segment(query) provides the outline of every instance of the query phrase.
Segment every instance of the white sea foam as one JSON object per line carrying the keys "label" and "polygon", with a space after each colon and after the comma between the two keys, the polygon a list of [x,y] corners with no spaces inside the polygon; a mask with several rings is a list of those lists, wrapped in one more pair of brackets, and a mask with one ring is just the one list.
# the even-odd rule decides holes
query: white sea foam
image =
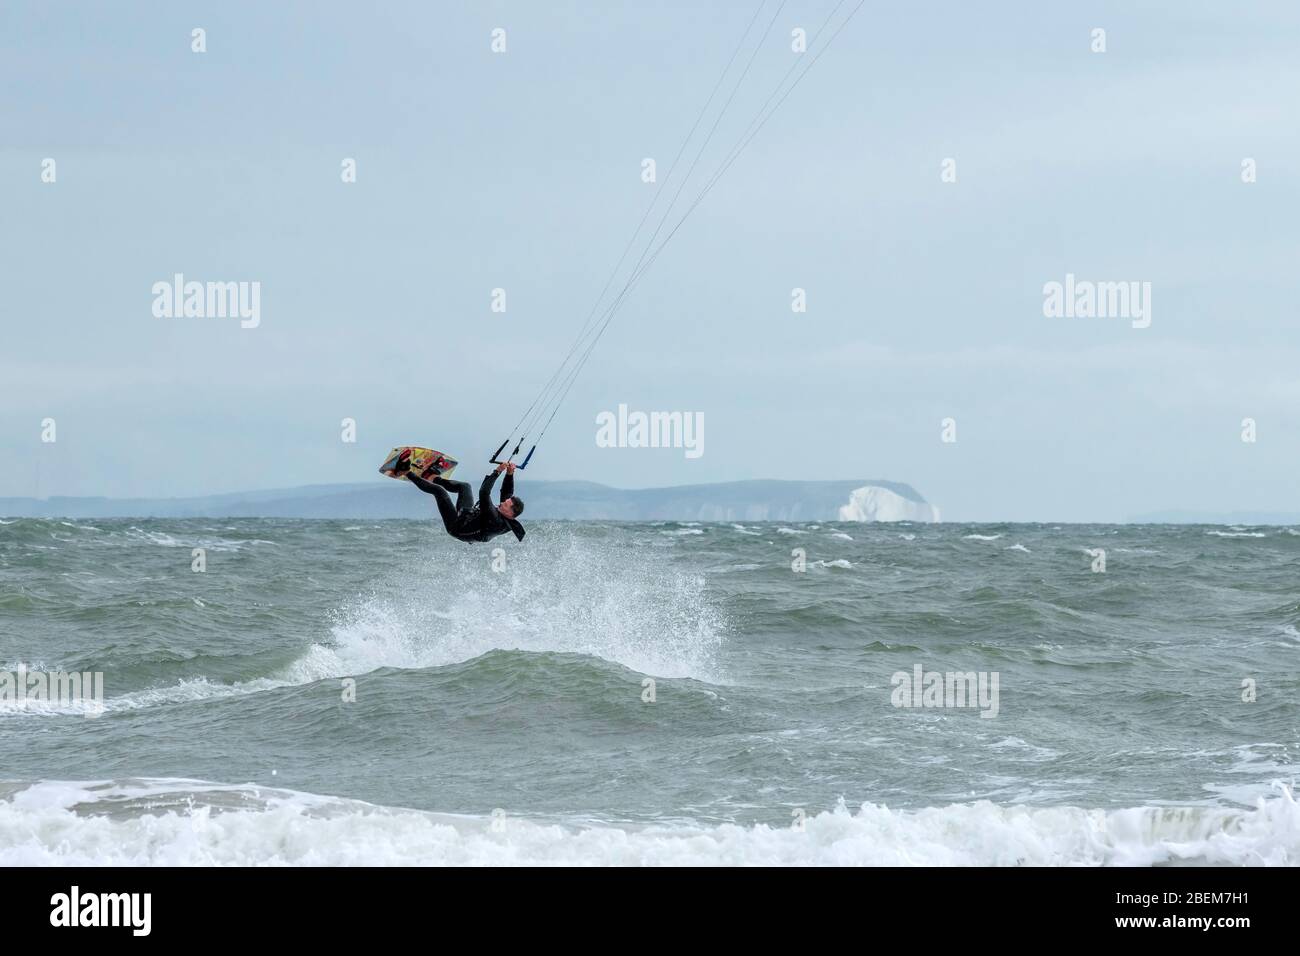
{"label": "white sea foam", "polygon": [[30,673],[51,671],[52,670],[43,660],[35,660],[28,662],[20,660],[11,660],[0,663],[0,670],[13,672],[24,670]]}
{"label": "white sea foam", "polygon": [[1003,549],[1007,551],[1019,551],[1025,553],[1033,553],[1026,547],[1020,543],[1015,544]]}
{"label": "white sea foam", "polygon": [[852,541],[854,540],[852,536],[846,533],[840,532],[834,532],[830,535],[835,538]]}
{"label": "white sea foam", "polygon": [[381,667],[431,667],[469,660],[495,649],[581,653],[615,662],[641,673],[659,677],[690,677],[723,684],[715,659],[727,625],[711,599],[704,577],[677,569],[667,557],[644,551],[632,562],[614,544],[605,549],[567,535],[557,534],[538,540],[531,548],[510,551],[505,572],[493,574],[489,560],[477,552],[445,545],[436,568],[410,570],[395,594],[367,597],[341,613],[331,645],[315,645],[295,665],[301,681],[365,672]]}
{"label": "white sea foam", "polygon": [[1000,539],[1003,535],[999,534],[987,535],[974,533],[963,536],[965,540],[970,540],[991,541]]}
{"label": "white sea foam", "polygon": [[832,561],[818,560],[811,562],[810,566],[828,568],[832,567],[846,569],[854,567],[848,560],[842,559],[830,560]]}
{"label": "white sea foam", "polygon": [[[440,540],[435,565],[423,569],[414,561],[376,592],[353,600],[337,612],[331,635],[309,645],[297,659],[276,674],[230,685],[200,677],[105,699],[105,711],[128,710],[248,694],[368,673],[381,668],[429,668],[465,662],[494,650],[579,653],[610,661],[654,677],[689,678],[720,684],[728,682],[716,659],[728,627],[711,598],[703,576],[685,573],[644,550],[634,563],[571,536],[557,534],[538,539],[529,550],[511,551],[503,573],[494,573],[487,553]],[[80,713],[65,708],[21,712],[23,716]]]}
{"label": "white sea foam", "polygon": [[1019,737],[1013,736],[1007,736],[989,745],[989,749],[1023,753],[1026,760],[1033,762],[1042,762],[1049,761],[1061,756],[1060,752],[1049,748],[1031,744]]}
{"label": "white sea foam", "polygon": [[126,537],[164,547],[187,548],[203,548],[210,551],[227,552],[239,551],[246,547],[262,545],[277,546],[275,542],[262,539],[233,540],[229,539],[196,537],[176,537],[165,532],[148,530],[132,527],[125,532]]}
{"label": "white sea foam", "polygon": [[786,825],[657,826],[637,827],[535,821],[508,814],[499,820],[402,809],[285,790],[173,780],[136,780],[117,783],[47,783],[0,787],[0,865],[715,865],[719,866],[790,865],[1146,865],[1182,862],[1224,866],[1300,864],[1300,808],[1285,786],[1246,809],[1219,807],[1141,807],[1108,811],[1073,807],[1032,808],[983,802],[899,811],[866,802],[854,811],[843,805],[807,816],[802,831]]}
{"label": "white sea foam", "polygon": [[1226,531],[1213,530],[1206,532],[1207,535],[1228,538],[1265,538],[1267,535],[1263,532],[1239,531]]}

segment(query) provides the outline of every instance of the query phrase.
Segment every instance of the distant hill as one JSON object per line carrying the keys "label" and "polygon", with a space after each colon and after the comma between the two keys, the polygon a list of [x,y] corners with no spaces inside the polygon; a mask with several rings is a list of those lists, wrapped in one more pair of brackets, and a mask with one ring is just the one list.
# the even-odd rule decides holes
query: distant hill
{"label": "distant hill", "polygon": [[[518,490],[526,505],[525,519],[670,520],[728,521],[938,520],[938,512],[907,484],[881,480],[811,481],[758,480],[645,489],[619,489],[595,483],[578,481],[523,481]],[[369,483],[323,485],[188,498],[150,499],[114,499],[98,497],[0,498],[0,515],[16,517],[254,517],[369,519],[398,518],[428,518],[436,514],[433,501],[407,484],[381,478]]]}

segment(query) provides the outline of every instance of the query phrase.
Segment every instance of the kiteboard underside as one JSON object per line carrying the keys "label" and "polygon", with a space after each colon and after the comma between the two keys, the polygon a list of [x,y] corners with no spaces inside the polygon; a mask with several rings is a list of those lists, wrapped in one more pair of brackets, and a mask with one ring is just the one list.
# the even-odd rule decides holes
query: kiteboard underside
{"label": "kiteboard underside", "polygon": [[458,465],[457,461],[434,449],[412,446],[399,446],[391,451],[379,469],[382,474],[395,479],[404,480],[408,474],[414,474],[426,480],[436,476],[449,477]]}

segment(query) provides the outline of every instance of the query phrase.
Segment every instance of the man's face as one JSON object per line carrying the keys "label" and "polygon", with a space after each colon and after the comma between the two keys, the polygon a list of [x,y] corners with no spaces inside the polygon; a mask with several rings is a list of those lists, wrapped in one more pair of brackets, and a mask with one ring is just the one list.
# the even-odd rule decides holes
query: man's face
{"label": "man's face", "polygon": [[498,508],[500,514],[506,518],[511,519],[515,518],[513,499],[508,499],[501,503]]}

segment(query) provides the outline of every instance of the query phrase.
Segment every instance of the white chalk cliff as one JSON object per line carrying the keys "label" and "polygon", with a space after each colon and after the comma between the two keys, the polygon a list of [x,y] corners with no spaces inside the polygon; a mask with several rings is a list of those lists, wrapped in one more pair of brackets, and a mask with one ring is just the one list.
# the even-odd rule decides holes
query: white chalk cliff
{"label": "white chalk cliff", "polygon": [[940,521],[938,509],[929,503],[911,500],[880,486],[868,485],[852,490],[848,504],[839,507],[838,517],[841,522],[880,522],[903,521],[935,523]]}

